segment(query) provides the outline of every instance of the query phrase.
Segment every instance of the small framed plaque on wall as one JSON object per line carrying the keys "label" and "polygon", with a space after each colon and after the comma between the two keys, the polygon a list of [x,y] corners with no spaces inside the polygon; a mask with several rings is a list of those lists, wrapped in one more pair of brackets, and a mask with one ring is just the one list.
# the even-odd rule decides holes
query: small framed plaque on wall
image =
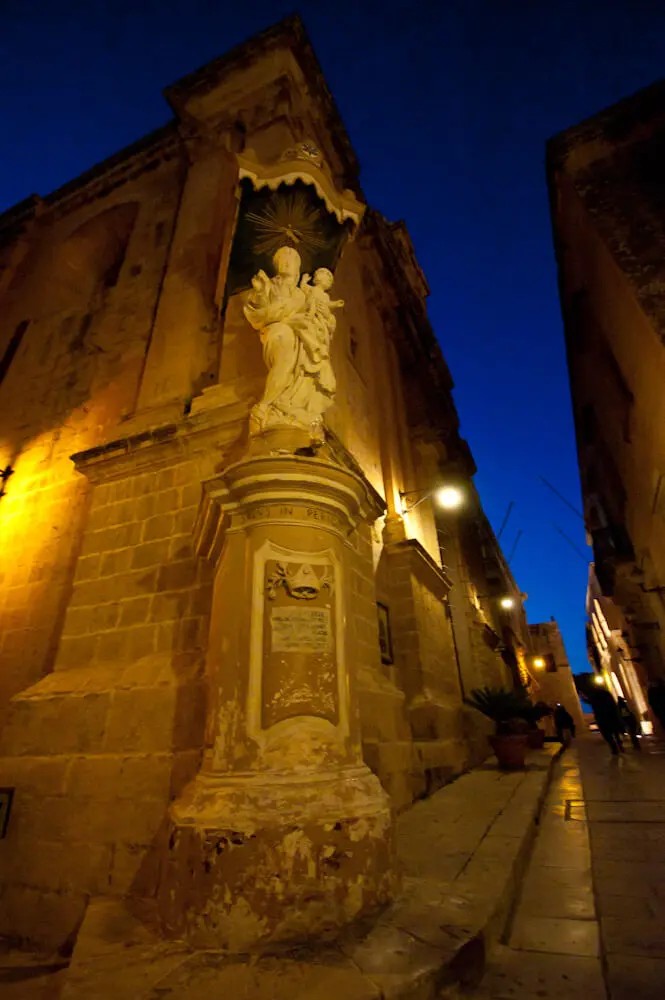
{"label": "small framed plaque on wall", "polygon": [[5,838],[8,825],[14,793],[14,788],[0,788],[0,839]]}
{"label": "small framed plaque on wall", "polygon": [[381,659],[384,664],[393,664],[394,660],[393,655],[392,639],[390,626],[389,611],[388,607],[380,603],[377,603],[378,620],[379,630],[379,643],[381,654]]}

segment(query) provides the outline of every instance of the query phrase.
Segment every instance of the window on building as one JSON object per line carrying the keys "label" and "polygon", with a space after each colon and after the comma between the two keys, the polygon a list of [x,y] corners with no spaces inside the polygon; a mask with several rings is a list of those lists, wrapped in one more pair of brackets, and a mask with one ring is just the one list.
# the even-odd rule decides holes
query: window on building
{"label": "window on building", "polygon": [[29,325],[30,320],[23,320],[18,324],[13,333],[2,357],[0,360],[0,385],[8,371],[11,364],[19,348],[25,333]]}

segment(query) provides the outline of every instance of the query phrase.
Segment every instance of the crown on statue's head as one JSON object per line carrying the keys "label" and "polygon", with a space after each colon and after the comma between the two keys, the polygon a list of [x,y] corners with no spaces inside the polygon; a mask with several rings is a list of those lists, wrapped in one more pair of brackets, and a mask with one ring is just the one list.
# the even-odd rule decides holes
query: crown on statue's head
{"label": "crown on statue's head", "polygon": [[297,264],[299,269],[301,264],[301,257],[297,250],[289,246],[283,246],[276,251],[273,257],[273,263],[278,270],[281,262],[291,261]]}

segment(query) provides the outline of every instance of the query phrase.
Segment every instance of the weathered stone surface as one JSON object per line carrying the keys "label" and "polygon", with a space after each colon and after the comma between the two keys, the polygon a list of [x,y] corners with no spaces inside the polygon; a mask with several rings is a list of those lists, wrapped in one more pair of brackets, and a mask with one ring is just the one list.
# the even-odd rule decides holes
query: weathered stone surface
{"label": "weathered stone surface", "polygon": [[338,1000],[342,997],[352,1000],[380,1000],[381,992],[352,963],[341,960],[339,955],[319,954],[313,962],[305,957],[264,958],[257,961],[223,958],[211,955],[199,955],[186,961],[176,973],[166,976],[153,990],[146,994],[146,1000],[155,1000],[171,994],[185,1000],[205,1000],[212,995],[221,996],[242,996],[258,1000],[307,1000],[312,997],[322,1000]]}
{"label": "weathered stone surface", "polygon": [[[305,796],[315,815],[286,834],[267,822],[264,857],[250,856],[259,825],[219,816],[177,840],[183,862],[172,887],[180,893],[190,872],[230,889],[217,862],[205,873],[209,844],[238,831],[248,838],[248,864],[263,863],[274,899],[297,910],[277,877],[297,854],[307,918],[337,924],[385,899],[390,803],[396,811],[440,787],[486,753],[485,723],[462,706],[461,674],[467,687],[511,680],[500,655],[481,638],[506,622],[470,604],[466,584],[485,590],[485,554],[498,546],[480,510],[450,529],[456,587],[456,653],[446,603],[451,581],[442,569],[436,515],[428,499],[405,517],[401,495],[416,481],[434,485],[445,467],[470,478],[474,464],[459,432],[450,377],[425,314],[427,288],[404,225],[389,223],[360,202],[356,162],[299,22],[288,21],[219,63],[169,89],[175,120],[40,203],[38,220],[31,209],[0,221],[0,349],[21,340],[0,387],[0,467],[12,463],[0,521],[0,551],[13,553],[0,570],[0,775],[17,792],[8,835],[0,846],[0,924],[35,942],[66,946],[90,894],[155,895],[172,830],[184,818],[168,811],[199,772],[224,765],[237,776],[249,771],[292,772],[312,753],[332,772],[342,766],[363,769],[364,802],[352,795]],[[248,593],[238,544],[223,588],[193,545],[203,485],[234,468],[245,453],[249,410],[263,391],[265,368],[258,337],[248,336],[242,293],[226,294],[241,174],[273,184],[283,166],[290,181],[303,170],[351,227],[366,216],[357,240],[345,242],[335,269],[335,287],[346,303],[330,348],[340,390],[327,415],[326,461],[338,471],[338,485],[311,492],[302,454],[287,497],[312,511],[305,531],[281,523],[275,535],[288,550],[336,554],[346,672],[330,704],[311,706],[304,728],[294,704],[285,706],[279,661],[272,662],[271,698],[253,709],[258,729],[241,740],[233,713],[219,714],[217,700],[243,707],[259,688],[243,640],[227,646],[220,619],[231,628],[257,597]],[[380,647],[377,600],[387,607],[392,628]],[[224,660],[223,682],[212,684],[205,662]],[[321,733],[325,724],[345,731],[337,749]],[[299,829],[313,846],[308,860],[294,848]],[[357,482],[374,502],[357,515]],[[274,742],[255,753],[267,729],[278,731]],[[256,516],[267,498],[257,495],[245,512]],[[321,147],[312,159],[305,151],[313,133]],[[280,452],[274,437],[254,454]],[[443,877],[457,874],[452,850]],[[321,697],[323,670],[309,691]],[[384,545],[381,497],[388,508]],[[326,826],[343,825],[331,842]]]}
{"label": "weathered stone surface", "polygon": [[[251,1000],[298,997],[348,997],[352,1000],[388,1000],[430,1000],[448,994],[456,982],[473,986],[484,969],[486,952],[499,932],[494,914],[506,908],[505,894],[513,890],[506,872],[491,884],[463,894],[458,883],[405,877],[400,898],[374,919],[348,929],[337,947],[320,946],[279,951],[272,955],[232,956],[200,952],[158,939],[154,909],[138,908],[133,916],[119,900],[91,902],[77,942],[63,1000],[134,1000],[135,995],[155,999],[172,994],[195,1000],[205,1000],[213,993],[246,995]],[[464,812],[478,819],[484,798],[490,801],[497,786],[498,773],[484,770],[480,777],[469,775],[433,796],[438,816],[457,815],[460,834],[458,849],[465,843]],[[438,844],[437,824],[431,823],[429,844],[421,840],[421,848],[435,855]],[[540,806],[540,793],[531,788],[534,816]],[[477,792],[472,796],[459,789],[466,782]],[[496,815],[495,804],[486,810],[487,823]]]}
{"label": "weathered stone surface", "polygon": [[5,956],[0,956],[0,990],[4,1000],[59,1000],[69,971],[61,963],[48,961],[38,956],[25,955],[28,961],[19,965],[6,965],[3,960]]}
{"label": "weathered stone surface", "polygon": [[511,946],[519,950],[555,952],[564,955],[575,955],[595,957],[600,955],[600,945],[597,924],[579,919],[568,919],[549,917],[537,917],[532,914],[526,914],[515,922],[511,937]]}
{"label": "weathered stone surface", "polygon": [[612,1000],[633,1000],[638,997],[642,1000],[661,1000],[663,993],[663,983],[665,983],[665,959],[650,957],[639,957],[621,954],[608,956],[608,981],[611,992]]}
{"label": "weathered stone surface", "polygon": [[490,966],[480,988],[473,993],[474,1000],[553,1000],[562,997],[583,997],[587,1000],[606,1000],[606,989],[599,961],[595,958],[557,954],[533,953],[502,947],[494,952]]}
{"label": "weathered stone surface", "polygon": [[[352,604],[344,564],[348,528],[377,515],[377,500],[367,482],[328,460],[267,453],[245,458],[208,485],[197,531],[200,552],[218,559],[207,671],[210,696],[207,729],[212,745],[201,772],[170,808],[172,830],[163,862],[159,901],[163,924],[169,933],[186,937],[193,945],[241,952],[269,942],[300,941],[332,933],[356,917],[379,909],[392,895],[390,810],[384,790],[360,758],[355,674],[357,631],[343,627]],[[301,639],[288,634],[281,652],[276,643],[275,616],[318,615],[328,623],[321,649],[311,648],[311,631]],[[306,582],[308,604],[295,587],[300,574]],[[328,678],[328,702],[322,703],[323,677]],[[321,555],[322,525],[327,547]]]}

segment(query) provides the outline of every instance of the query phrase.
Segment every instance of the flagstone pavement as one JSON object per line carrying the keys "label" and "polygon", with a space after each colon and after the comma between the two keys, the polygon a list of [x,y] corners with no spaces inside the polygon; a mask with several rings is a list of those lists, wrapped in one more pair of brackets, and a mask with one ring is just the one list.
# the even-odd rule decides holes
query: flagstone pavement
{"label": "flagstone pavement", "polygon": [[496,948],[481,986],[472,995],[479,1000],[544,1000],[562,996],[598,1000],[664,1000],[665,996],[665,745],[654,739],[642,739],[639,753],[627,747],[623,754],[613,758],[600,736],[589,734],[561,758],[552,783],[519,899],[502,947]]}

